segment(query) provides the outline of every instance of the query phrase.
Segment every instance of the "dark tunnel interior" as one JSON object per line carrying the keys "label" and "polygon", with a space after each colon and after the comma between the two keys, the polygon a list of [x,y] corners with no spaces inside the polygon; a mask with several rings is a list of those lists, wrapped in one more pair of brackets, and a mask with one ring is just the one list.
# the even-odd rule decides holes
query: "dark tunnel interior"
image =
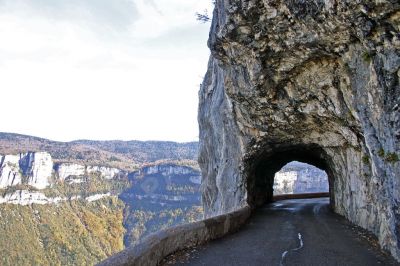
{"label": "dark tunnel interior", "polygon": [[277,148],[270,149],[260,154],[253,159],[253,163],[247,183],[248,199],[249,206],[257,207],[273,200],[273,194],[274,176],[281,168],[292,161],[296,161],[312,165],[326,172],[328,176],[330,200],[332,205],[334,204],[333,199],[333,184],[334,172],[330,163],[331,160],[324,150],[315,145],[300,145],[291,147],[280,146]]}

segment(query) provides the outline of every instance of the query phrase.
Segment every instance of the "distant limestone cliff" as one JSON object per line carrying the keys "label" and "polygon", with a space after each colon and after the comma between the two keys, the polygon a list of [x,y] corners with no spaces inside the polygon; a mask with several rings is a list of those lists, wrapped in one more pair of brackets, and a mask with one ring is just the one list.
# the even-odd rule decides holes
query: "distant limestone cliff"
{"label": "distant limestone cliff", "polygon": [[127,172],[114,168],[103,166],[87,166],[74,163],[54,163],[54,162],[50,154],[46,152],[28,152],[15,155],[0,155],[0,188],[6,188],[12,186],[27,185],[37,189],[43,189],[49,187],[57,181],[76,182],[83,182],[78,178],[93,173],[98,173],[103,177],[107,179],[112,179],[120,176],[121,175],[127,175]]}
{"label": "distant limestone cliff", "polygon": [[29,152],[27,153],[23,153],[16,155],[0,155],[0,188],[4,188],[17,185],[24,184],[40,189],[46,188],[50,184],[49,181],[52,175],[53,167],[53,162],[50,154],[43,152],[33,153],[35,152]]}
{"label": "distant limestone cliff", "polygon": [[273,189],[274,195],[285,194],[312,193],[315,192],[329,192],[329,187],[328,176],[324,171],[314,166],[298,162],[291,162],[283,167],[280,171],[275,174],[274,180],[274,184]]}

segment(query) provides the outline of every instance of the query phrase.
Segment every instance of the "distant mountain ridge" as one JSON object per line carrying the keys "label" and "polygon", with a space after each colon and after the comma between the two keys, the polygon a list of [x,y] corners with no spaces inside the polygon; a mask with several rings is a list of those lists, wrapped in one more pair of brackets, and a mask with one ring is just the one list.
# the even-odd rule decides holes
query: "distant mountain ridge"
{"label": "distant mountain ridge", "polygon": [[12,133],[6,133],[0,132],[0,154],[14,154],[32,151],[42,151],[49,152],[56,162],[69,162],[94,165],[100,165],[117,168],[129,171],[135,170],[143,165],[156,163],[158,161],[179,163],[192,166],[197,167],[198,142],[194,142],[180,143],[168,141],[138,141],[134,140],[130,141],[111,140],[109,141],[79,140],[68,142],[59,142],[37,137]]}

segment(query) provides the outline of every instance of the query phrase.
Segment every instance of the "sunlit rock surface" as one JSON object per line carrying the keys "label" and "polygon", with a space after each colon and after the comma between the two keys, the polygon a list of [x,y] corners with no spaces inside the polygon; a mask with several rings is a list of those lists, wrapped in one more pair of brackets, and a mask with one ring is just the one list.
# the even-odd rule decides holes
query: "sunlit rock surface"
{"label": "sunlit rock surface", "polygon": [[0,188],[5,188],[22,184],[31,186],[38,189],[43,189],[48,187],[56,180],[52,180],[52,176],[61,181],[66,181],[69,183],[80,183],[85,182],[85,177],[91,174],[96,174],[106,179],[120,178],[128,175],[128,173],[119,169],[103,166],[87,166],[74,163],[59,163],[55,165],[50,154],[46,152],[30,152],[26,153],[21,153],[17,155],[0,155]]}
{"label": "sunlit rock surface", "polygon": [[16,155],[7,155],[3,156],[0,156],[0,188],[4,188],[10,186],[14,186],[22,183],[22,175],[19,168],[19,161],[20,157]]}
{"label": "sunlit rock surface", "polygon": [[327,174],[323,171],[313,166],[306,164],[298,162],[291,162],[283,167],[280,171],[275,174],[274,181],[273,191],[274,195],[281,194],[311,193],[320,192],[329,192],[329,186]]}
{"label": "sunlit rock surface", "polygon": [[17,190],[17,191],[10,193],[0,197],[0,204],[5,203],[21,205],[40,204],[52,204],[57,203],[63,200],[61,197],[51,198],[47,198],[43,193],[39,192],[33,192],[26,190]]}
{"label": "sunlit rock surface", "polygon": [[122,171],[119,169],[102,166],[87,166],[86,169],[87,173],[100,173],[100,175],[107,179],[112,179],[119,175]]}
{"label": "sunlit rock surface", "polygon": [[[8,193],[0,197],[0,204],[8,203],[6,204],[25,205],[38,204],[42,205],[49,204],[56,204],[61,202],[75,200],[82,199],[82,196],[78,195],[67,198],[68,197],[47,197],[44,193],[37,191],[21,190],[17,190],[14,192]],[[96,194],[83,198],[85,201],[91,202],[99,200],[103,198],[112,196],[111,193],[106,193],[104,194]]]}
{"label": "sunlit rock surface", "polygon": [[200,163],[203,179],[202,194],[206,215],[210,216],[234,210],[245,205],[257,206],[272,199],[273,175],[286,163],[295,160],[312,164],[326,171],[329,177],[331,202],[335,211],[377,235],[382,247],[400,260],[400,170],[399,161],[400,145],[400,90],[399,86],[400,70],[400,3],[396,1],[338,1],[262,0],[239,1],[217,0],[209,40],[212,55],[209,62],[208,70],[200,91],[199,121],[200,125]]}
{"label": "sunlit rock surface", "polygon": [[157,165],[142,167],[139,171],[134,174],[138,176],[143,175],[160,174],[164,176],[179,175],[184,175],[192,173],[193,169],[188,167],[168,164],[157,164]]}
{"label": "sunlit rock surface", "polygon": [[55,168],[55,173],[57,177],[61,180],[67,180],[68,182],[75,183],[83,182],[82,178],[90,174],[98,174],[103,177],[107,179],[111,179],[119,177],[121,175],[127,175],[127,172],[120,170],[120,169],[103,166],[87,166],[74,163],[58,163]]}
{"label": "sunlit rock surface", "polygon": [[50,154],[43,152],[31,152],[27,153],[22,153],[18,155],[10,155],[0,156],[0,188],[4,188],[10,186],[14,186],[20,184],[26,184],[39,189],[42,189],[49,186],[49,178],[51,177],[53,169],[53,162]]}
{"label": "sunlit rock surface", "polygon": [[81,176],[85,174],[85,166],[83,165],[72,163],[63,163],[56,166],[56,171],[60,180],[64,180],[71,176]]}

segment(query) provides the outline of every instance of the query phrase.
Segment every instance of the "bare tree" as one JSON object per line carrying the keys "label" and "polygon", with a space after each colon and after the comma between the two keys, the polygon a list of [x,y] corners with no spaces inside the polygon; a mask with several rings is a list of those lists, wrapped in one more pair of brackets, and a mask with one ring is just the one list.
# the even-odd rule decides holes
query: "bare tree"
{"label": "bare tree", "polygon": [[196,20],[201,21],[199,22],[205,23],[211,21],[211,19],[209,15],[208,16],[208,11],[206,8],[203,12],[203,13],[196,12],[195,14],[196,16]]}
{"label": "bare tree", "polygon": [[[208,14],[208,10],[206,9],[201,13],[197,12],[195,13],[196,19],[197,20],[201,22],[202,23],[206,23],[211,21],[213,17]],[[213,6],[217,5],[216,4],[216,0],[213,0],[211,1]]]}

